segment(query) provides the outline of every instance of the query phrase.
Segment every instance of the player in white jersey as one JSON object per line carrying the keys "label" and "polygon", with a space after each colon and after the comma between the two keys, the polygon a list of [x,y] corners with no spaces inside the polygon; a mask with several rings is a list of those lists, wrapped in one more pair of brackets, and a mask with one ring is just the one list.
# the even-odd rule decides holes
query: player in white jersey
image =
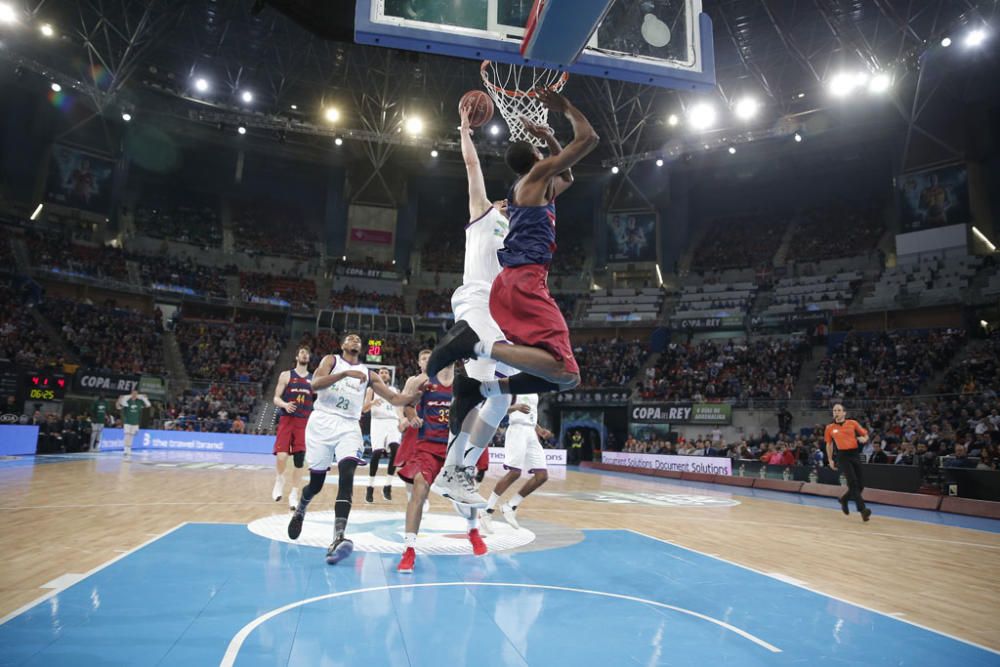
{"label": "player in white jersey", "polygon": [[[466,320],[481,340],[504,341],[505,337],[490,314],[489,300],[492,283],[501,270],[497,255],[507,235],[509,226],[506,216],[506,200],[491,202],[487,197],[485,183],[475,146],[472,140],[468,108],[460,108],[461,123],[461,146],[468,179],[470,220],[465,229],[465,251],[463,283],[452,295],[452,306],[456,321]],[[487,502],[476,491],[475,464],[492,439],[510,404],[508,394],[487,398],[461,422],[451,424],[453,439],[449,444],[447,457],[441,473],[432,488],[436,493],[463,504],[481,507]],[[482,381],[515,375],[517,370],[486,358],[465,361],[467,377]]]}
{"label": "player in white jersey", "polygon": [[[385,500],[391,501],[391,479],[395,472],[395,458],[401,438],[401,431],[405,429],[408,423],[401,410],[383,399],[375,396],[373,389],[368,387],[363,411],[370,413],[370,437],[372,452],[369,467],[369,482],[366,490],[365,503],[374,503],[374,489],[379,462],[383,455],[388,455],[388,466],[386,482],[382,489],[382,495]],[[378,375],[392,393],[399,393],[391,384],[391,374],[388,368],[379,368]]]}
{"label": "player in white jersey", "polygon": [[337,465],[339,474],[335,514],[334,540],[327,552],[326,563],[335,564],[353,552],[353,543],[344,537],[351,506],[355,468],[363,461],[363,439],[359,422],[361,417],[366,389],[370,386],[374,394],[394,405],[406,405],[419,398],[419,393],[393,393],[378,375],[373,373],[360,361],[361,339],[358,334],[350,333],[341,341],[342,355],[328,355],[323,358],[313,375],[312,387],[316,395],[306,429],[306,459],[310,472],[310,482],[302,490],[300,500],[288,526],[288,534],[291,539],[298,539],[309,503],[322,489],[330,466]]}
{"label": "player in white jersey", "polygon": [[545,454],[539,438],[548,438],[552,436],[551,432],[538,425],[538,394],[533,394],[515,396],[514,403],[509,409],[509,423],[505,436],[504,450],[505,454],[504,467],[508,472],[497,484],[487,502],[486,511],[481,518],[484,529],[488,532],[492,532],[492,516],[501,497],[525,471],[532,476],[509,502],[502,505],[501,511],[508,524],[517,529],[519,525],[516,519],[516,511],[525,498],[546,482],[548,478]]}

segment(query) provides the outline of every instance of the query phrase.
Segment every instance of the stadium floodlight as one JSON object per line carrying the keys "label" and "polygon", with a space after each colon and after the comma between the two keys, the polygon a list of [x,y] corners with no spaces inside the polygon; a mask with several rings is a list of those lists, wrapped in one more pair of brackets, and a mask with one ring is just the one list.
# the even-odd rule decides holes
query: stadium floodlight
{"label": "stadium floodlight", "polygon": [[941,46],[945,48],[950,47],[952,43],[952,39],[949,37],[945,37],[940,42]]}
{"label": "stadium floodlight", "polygon": [[241,125],[237,128],[237,132],[241,135],[245,135],[247,131],[246,127],[245,127]]}
{"label": "stadium floodlight", "polygon": [[12,24],[17,22],[18,18],[14,8],[11,4],[5,2],[0,4],[0,23]]}
{"label": "stadium floodlight", "polygon": [[670,127],[674,127],[678,125],[679,121],[679,117],[675,114],[670,114],[667,119],[667,122]]}
{"label": "stadium floodlight", "polygon": [[872,77],[868,85],[869,92],[876,94],[881,94],[887,92],[891,86],[891,76],[885,72],[881,72]]}
{"label": "stadium floodlight", "polygon": [[655,163],[657,167],[662,167],[664,163],[664,162],[662,158],[658,158]]}
{"label": "stadium floodlight", "polygon": [[796,143],[800,143],[803,141],[803,137],[800,133],[796,132],[794,135],[794,140]]}
{"label": "stadium floodlight", "polygon": [[991,252],[996,252],[996,246],[975,226],[973,226],[972,229],[973,234],[983,242],[988,248]]}
{"label": "stadium floodlight", "polygon": [[43,209],[44,204],[40,202],[30,217],[30,221],[35,221],[40,215]]}
{"label": "stadium floodlight", "polygon": [[985,30],[981,28],[974,28],[966,36],[964,42],[965,46],[971,48],[977,47],[985,42],[987,35]]}
{"label": "stadium floodlight", "polygon": [[51,24],[47,23],[43,23],[39,28],[40,31],[43,36],[49,38],[53,37],[55,35],[55,31]]}
{"label": "stadium floodlight", "polygon": [[716,120],[717,113],[713,105],[706,103],[698,103],[691,107],[688,113],[688,122],[695,130],[704,130],[713,126]]}
{"label": "stadium floodlight", "polygon": [[736,148],[732,146],[731,145],[728,149],[728,151],[731,155],[736,153]]}
{"label": "stadium floodlight", "polygon": [[612,174],[618,174],[620,170],[618,166],[617,165],[613,165],[615,166],[612,166],[611,171]]}
{"label": "stadium floodlight", "polygon": [[336,137],[334,140],[334,144],[337,146],[341,146],[343,143],[343,139],[340,137]]}
{"label": "stadium floodlight", "polygon": [[806,93],[804,92],[799,92],[797,96],[798,99],[803,99],[806,95]]}
{"label": "stadium floodlight", "polygon": [[61,92],[62,88],[60,84],[54,82],[50,84],[50,87],[53,92]]}
{"label": "stadium floodlight", "polygon": [[195,89],[199,92],[203,93],[208,91],[209,87],[209,83],[206,79],[202,78],[198,78],[195,82]]}
{"label": "stadium floodlight", "polygon": [[988,321],[984,320],[980,320],[980,325],[983,329],[987,329],[989,325]]}
{"label": "stadium floodlight", "polygon": [[489,130],[490,134],[494,136],[498,136],[500,134],[501,130],[501,129],[498,124],[495,123],[490,126]]}
{"label": "stadium floodlight", "polygon": [[756,116],[760,108],[760,102],[755,98],[749,96],[740,99],[735,104],[734,109],[736,116],[742,120],[749,120]]}
{"label": "stadium floodlight", "polygon": [[253,93],[250,91],[242,91],[241,98],[244,103],[251,103],[253,100]]}
{"label": "stadium floodlight", "polygon": [[437,150],[436,149],[432,149],[430,153],[431,157],[434,158],[438,157],[439,154]]}
{"label": "stadium floodlight", "polygon": [[291,110],[297,110],[298,108],[296,104],[291,104],[290,107]]}
{"label": "stadium floodlight", "polygon": [[132,118],[131,114],[127,112],[123,112],[121,117],[124,122],[130,122]]}
{"label": "stadium floodlight", "polygon": [[424,126],[423,120],[417,116],[411,116],[406,118],[404,125],[406,132],[411,135],[417,135],[423,132]]}
{"label": "stadium floodlight", "polygon": [[828,82],[828,89],[831,95],[840,98],[845,97],[851,93],[855,88],[857,84],[857,80],[854,74],[843,72],[834,75]]}
{"label": "stadium floodlight", "polygon": [[327,122],[332,123],[336,123],[340,118],[340,113],[338,109],[334,107],[327,107],[324,111],[324,118]]}

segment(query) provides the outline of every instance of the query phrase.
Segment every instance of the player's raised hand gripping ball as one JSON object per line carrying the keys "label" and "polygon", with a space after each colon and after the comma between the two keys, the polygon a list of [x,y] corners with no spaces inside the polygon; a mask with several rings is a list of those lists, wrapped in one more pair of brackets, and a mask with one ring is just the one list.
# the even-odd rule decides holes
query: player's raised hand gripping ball
{"label": "player's raised hand gripping ball", "polygon": [[462,115],[463,109],[467,110],[468,118],[468,122],[471,127],[476,128],[483,126],[492,119],[494,112],[494,105],[488,94],[482,91],[476,90],[467,92],[463,95],[459,103],[459,110]]}

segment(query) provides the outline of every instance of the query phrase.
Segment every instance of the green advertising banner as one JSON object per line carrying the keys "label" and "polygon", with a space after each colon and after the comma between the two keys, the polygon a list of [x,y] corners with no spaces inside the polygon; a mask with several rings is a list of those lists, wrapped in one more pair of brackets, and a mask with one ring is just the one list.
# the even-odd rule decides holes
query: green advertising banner
{"label": "green advertising banner", "polygon": [[693,424],[730,424],[732,419],[732,410],[731,405],[723,403],[697,403],[692,406],[692,412],[688,423]]}

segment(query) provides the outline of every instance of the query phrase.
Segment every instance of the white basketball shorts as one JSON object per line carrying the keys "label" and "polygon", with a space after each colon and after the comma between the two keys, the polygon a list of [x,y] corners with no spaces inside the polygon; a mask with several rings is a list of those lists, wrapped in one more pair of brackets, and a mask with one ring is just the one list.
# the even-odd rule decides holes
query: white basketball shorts
{"label": "white basketball shorts", "polygon": [[123,433],[126,435],[134,435],[138,433],[139,429],[139,425],[133,424],[123,424]]}
{"label": "white basketball shorts", "polygon": [[[489,283],[469,283],[458,287],[452,297],[452,308],[456,321],[461,320],[467,321],[482,341],[506,341],[505,336],[490,314],[489,307],[490,287]],[[465,363],[466,372],[469,377],[481,381],[492,380],[498,377],[509,377],[518,373],[517,369],[491,359],[475,359]]]}
{"label": "white basketball shorts", "polygon": [[530,473],[534,471],[547,469],[545,454],[533,426],[522,424],[512,424],[507,428],[504,446],[505,457],[504,462],[505,469],[515,469]]}
{"label": "white basketball shorts", "polygon": [[325,470],[346,459],[354,459],[363,464],[363,438],[359,421],[327,413],[314,409],[307,422],[305,434],[307,467],[311,470]]}
{"label": "white basketball shorts", "polygon": [[398,428],[398,421],[395,419],[373,418],[371,421],[370,438],[373,451],[388,451],[391,444],[399,444],[401,439],[401,434]]}

